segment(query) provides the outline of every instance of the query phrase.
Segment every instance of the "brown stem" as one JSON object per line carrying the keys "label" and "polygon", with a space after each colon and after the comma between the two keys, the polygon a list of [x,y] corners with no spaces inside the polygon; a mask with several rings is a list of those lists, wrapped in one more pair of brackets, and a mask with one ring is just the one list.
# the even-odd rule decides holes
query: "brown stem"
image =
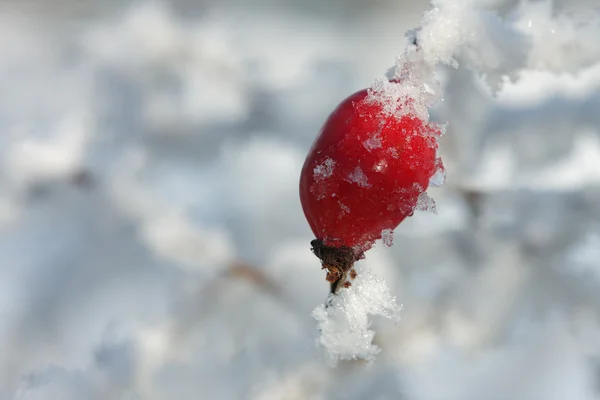
{"label": "brown stem", "polygon": [[330,293],[338,293],[342,288],[352,286],[350,281],[356,277],[356,271],[353,269],[354,263],[363,257],[362,252],[357,254],[355,250],[346,246],[331,246],[325,245],[322,239],[314,239],[311,243],[313,253],[321,260],[322,265],[322,269],[328,269],[326,279],[330,284]]}

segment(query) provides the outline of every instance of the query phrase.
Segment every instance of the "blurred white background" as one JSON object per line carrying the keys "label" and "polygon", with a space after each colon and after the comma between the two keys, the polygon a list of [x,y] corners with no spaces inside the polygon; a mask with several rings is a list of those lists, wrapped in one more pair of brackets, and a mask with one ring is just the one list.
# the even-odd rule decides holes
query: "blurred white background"
{"label": "blurred white background", "polygon": [[[314,342],[318,332],[310,311],[325,300],[328,289],[317,258],[309,251],[312,235],[302,213],[297,191],[301,163],[325,118],[341,99],[381,77],[402,51],[404,31],[416,27],[429,4],[425,1],[359,0],[174,0],[170,2],[101,0],[3,0],[0,11],[0,399],[236,399],[575,400],[600,398],[600,42],[600,22],[597,1],[518,2],[498,0],[478,1],[524,31],[529,47],[511,70],[513,81],[491,70],[477,71],[476,61],[439,71],[446,93],[434,116],[450,124],[441,144],[449,179],[444,187],[430,190],[440,215],[418,213],[396,229],[394,247],[376,246],[362,262],[387,281],[404,307],[400,326],[378,323],[376,341],[383,351],[370,369],[360,362],[344,362],[328,368]],[[480,39],[482,49],[497,36]]]}

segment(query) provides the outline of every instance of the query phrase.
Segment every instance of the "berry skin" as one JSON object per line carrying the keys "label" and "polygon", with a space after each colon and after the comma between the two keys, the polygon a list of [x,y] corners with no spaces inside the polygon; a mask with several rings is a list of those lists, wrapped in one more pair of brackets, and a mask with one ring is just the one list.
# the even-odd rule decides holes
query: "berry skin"
{"label": "berry skin", "polygon": [[[325,269],[337,263],[343,274],[351,269],[346,262],[336,262],[340,255],[358,260],[386,230],[392,231],[407,217],[413,214],[419,197],[428,187],[430,178],[441,165],[441,160],[436,160],[437,140],[441,133],[437,127],[401,110],[409,105],[397,101],[390,106],[390,100],[369,95],[369,90],[365,89],[353,94],[341,102],[325,122],[305,161],[300,178],[300,197],[304,213],[317,240],[313,242],[313,250],[322,261]],[[331,255],[327,249],[337,249],[337,254]]]}

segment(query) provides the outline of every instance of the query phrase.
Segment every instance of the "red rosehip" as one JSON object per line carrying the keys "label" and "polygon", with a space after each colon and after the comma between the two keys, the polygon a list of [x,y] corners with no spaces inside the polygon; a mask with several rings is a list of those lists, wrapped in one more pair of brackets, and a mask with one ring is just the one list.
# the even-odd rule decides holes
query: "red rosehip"
{"label": "red rosehip", "polygon": [[312,243],[314,252],[321,260],[324,268],[330,269],[326,280],[335,283],[351,270],[354,262],[387,232],[391,233],[405,218],[413,214],[419,197],[428,187],[430,178],[441,167],[441,160],[436,160],[437,140],[441,133],[437,126],[427,123],[410,113],[404,113],[410,104],[371,94],[365,89],[353,94],[341,102],[324,124],[305,161],[300,178],[300,196],[303,210],[316,239]]}

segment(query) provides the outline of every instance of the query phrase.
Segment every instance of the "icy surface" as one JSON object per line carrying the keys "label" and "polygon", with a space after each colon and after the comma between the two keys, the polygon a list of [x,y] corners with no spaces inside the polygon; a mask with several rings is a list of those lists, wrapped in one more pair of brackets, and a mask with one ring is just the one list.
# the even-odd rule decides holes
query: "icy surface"
{"label": "icy surface", "polygon": [[328,301],[329,306],[320,306],[313,311],[313,316],[317,321],[320,333],[319,344],[324,347],[329,362],[334,365],[340,360],[353,360],[361,358],[371,362],[381,350],[378,346],[372,343],[375,333],[371,328],[373,317],[383,317],[397,323],[400,319],[401,305],[397,304],[396,299],[391,293],[385,281],[368,269],[360,267],[356,269],[358,275],[352,282],[352,287],[343,290],[337,295],[331,295]]}

